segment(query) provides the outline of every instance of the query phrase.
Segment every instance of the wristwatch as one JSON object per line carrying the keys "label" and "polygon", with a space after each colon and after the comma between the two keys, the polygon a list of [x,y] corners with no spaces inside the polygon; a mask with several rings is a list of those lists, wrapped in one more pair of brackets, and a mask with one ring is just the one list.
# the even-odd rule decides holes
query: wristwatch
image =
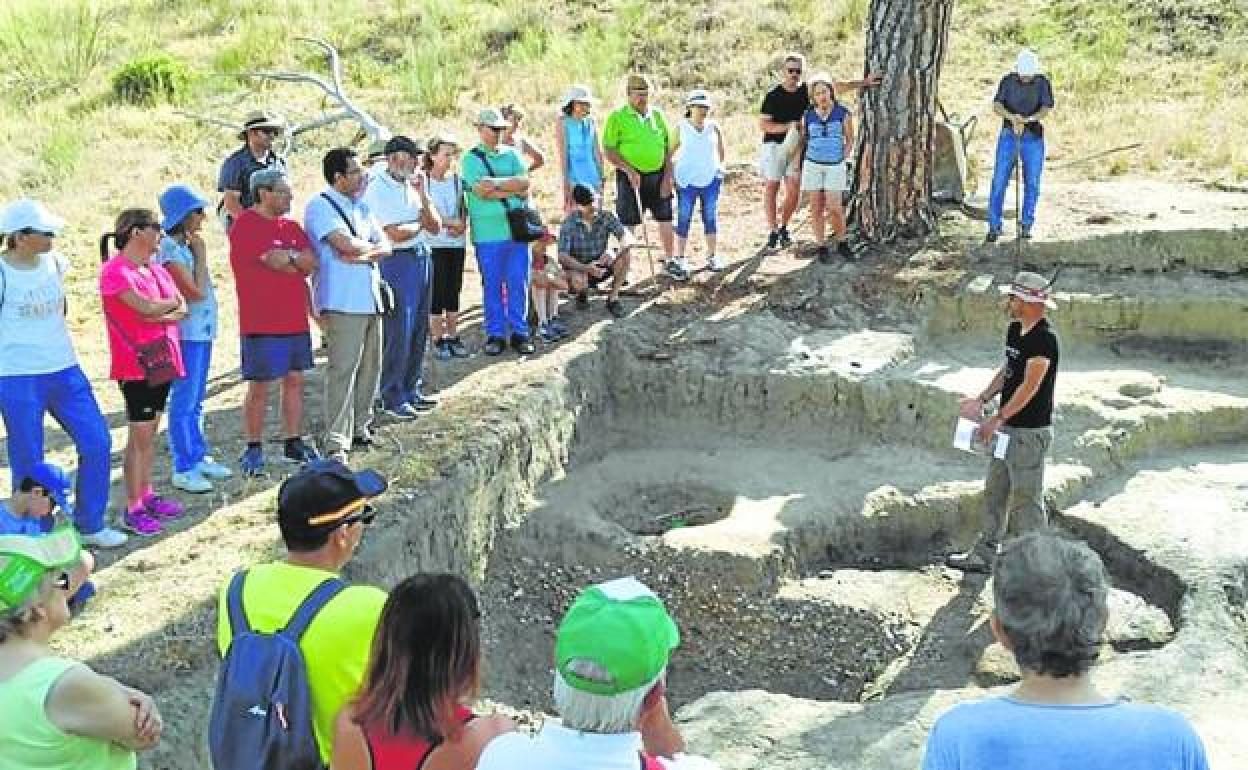
{"label": "wristwatch", "polygon": [[287,250],[287,255],[288,263],[291,267],[295,267],[297,265],[298,255],[295,251],[291,250]]}

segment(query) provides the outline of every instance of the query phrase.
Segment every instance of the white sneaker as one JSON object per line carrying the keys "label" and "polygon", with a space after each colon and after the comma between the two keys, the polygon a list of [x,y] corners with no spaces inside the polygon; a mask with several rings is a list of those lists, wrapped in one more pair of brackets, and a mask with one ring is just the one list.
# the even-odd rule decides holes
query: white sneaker
{"label": "white sneaker", "polygon": [[708,256],[707,261],[707,268],[709,271],[716,272],[723,270],[725,266],[722,260],[717,255],[713,254]]}
{"label": "white sneaker", "polygon": [[214,461],[213,457],[206,457],[198,463],[195,469],[200,475],[208,479],[215,480],[222,480],[231,478],[234,475],[231,469]]}
{"label": "white sneaker", "polygon": [[120,547],[128,541],[127,535],[115,529],[105,527],[97,532],[90,534],[85,534],[80,537],[82,543],[89,546],[108,549]]}
{"label": "white sneaker", "polygon": [[212,483],[201,474],[198,469],[185,472],[174,473],[172,477],[172,485],[176,488],[183,491],[191,493],[204,493],[212,491],[213,488]]}
{"label": "white sneaker", "polygon": [[694,271],[691,267],[688,259],[683,257],[676,260],[680,268],[687,276],[691,275]]}

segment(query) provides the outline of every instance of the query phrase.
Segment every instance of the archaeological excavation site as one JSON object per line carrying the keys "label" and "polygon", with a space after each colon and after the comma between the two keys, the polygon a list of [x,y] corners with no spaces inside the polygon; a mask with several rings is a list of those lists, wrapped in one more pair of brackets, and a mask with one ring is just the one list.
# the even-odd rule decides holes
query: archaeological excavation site
{"label": "archaeological excavation site", "polygon": [[[944,568],[943,554],[969,544],[977,529],[986,458],[952,448],[958,398],[983,386],[1001,361],[1005,319],[998,287],[1016,268],[1013,244],[993,248],[952,236],[930,248],[829,267],[804,259],[740,259],[726,272],[641,297],[628,318],[611,323],[594,310],[579,317],[576,337],[535,361],[438,374],[447,409],[417,427],[391,430],[381,466],[396,480],[348,575],[385,586],[417,570],[457,570],[473,575],[482,596],[487,649],[484,700],[532,726],[550,712],[553,630],[574,594],[589,583],[633,573],[664,597],[683,634],[669,673],[670,696],[691,748],[728,768],[897,768],[918,766],[926,731],[943,710],[1018,680],[1014,662],[989,633],[990,578]],[[1247,767],[1248,604],[1248,242],[1237,197],[1202,193],[1219,205],[1193,230],[1172,205],[1115,227],[1071,228],[1026,246],[1026,265],[1057,280],[1055,320],[1063,347],[1045,499],[1051,520],[1101,553],[1112,577],[1111,620],[1095,679],[1108,692],[1176,708],[1194,722],[1214,767]],[[63,643],[147,689],[185,717],[149,761],[153,767],[206,767],[201,735],[216,659],[211,643],[216,587],[234,568],[275,554],[271,496],[251,489],[205,521],[120,560],[101,573],[115,605],[84,617]],[[166,575],[160,597],[143,591],[153,573]]]}

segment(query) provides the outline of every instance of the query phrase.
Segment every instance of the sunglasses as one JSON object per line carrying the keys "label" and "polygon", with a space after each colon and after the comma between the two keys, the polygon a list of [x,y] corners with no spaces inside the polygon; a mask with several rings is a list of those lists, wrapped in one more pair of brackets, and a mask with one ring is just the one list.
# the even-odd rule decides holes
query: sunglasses
{"label": "sunglasses", "polygon": [[61,572],[57,577],[54,582],[56,588],[63,592],[68,592],[71,584],[71,579],[69,574],[65,572]]}
{"label": "sunglasses", "polygon": [[328,524],[334,524],[336,528],[346,526],[358,522],[366,525],[372,522],[376,516],[376,511],[368,502],[367,498],[360,498],[345,505],[339,509],[308,518],[308,524],[312,526],[320,526]]}
{"label": "sunglasses", "polygon": [[149,222],[135,225],[135,229],[144,230],[150,230],[159,231],[162,229],[160,223],[154,222]]}
{"label": "sunglasses", "polygon": [[270,137],[274,137],[281,133],[280,129],[275,128],[271,127],[261,127],[250,129],[252,130],[260,132]]}
{"label": "sunglasses", "polygon": [[787,68],[787,73],[795,75],[800,75],[804,71],[800,68]]}

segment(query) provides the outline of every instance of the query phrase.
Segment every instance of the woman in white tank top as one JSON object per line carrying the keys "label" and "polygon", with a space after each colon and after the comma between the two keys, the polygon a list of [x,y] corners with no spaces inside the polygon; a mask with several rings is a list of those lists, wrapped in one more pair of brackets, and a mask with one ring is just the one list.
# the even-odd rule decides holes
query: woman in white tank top
{"label": "woman in white tank top", "polygon": [[677,263],[687,274],[690,269],[685,253],[694,208],[699,202],[707,249],[707,270],[720,271],[723,266],[716,253],[717,216],[718,200],[722,182],[725,153],[722,133],[717,123],[707,118],[711,108],[710,95],[703,89],[695,89],[685,100],[686,116],[679,124],[673,171],[677,194],[678,210],[676,232]]}

